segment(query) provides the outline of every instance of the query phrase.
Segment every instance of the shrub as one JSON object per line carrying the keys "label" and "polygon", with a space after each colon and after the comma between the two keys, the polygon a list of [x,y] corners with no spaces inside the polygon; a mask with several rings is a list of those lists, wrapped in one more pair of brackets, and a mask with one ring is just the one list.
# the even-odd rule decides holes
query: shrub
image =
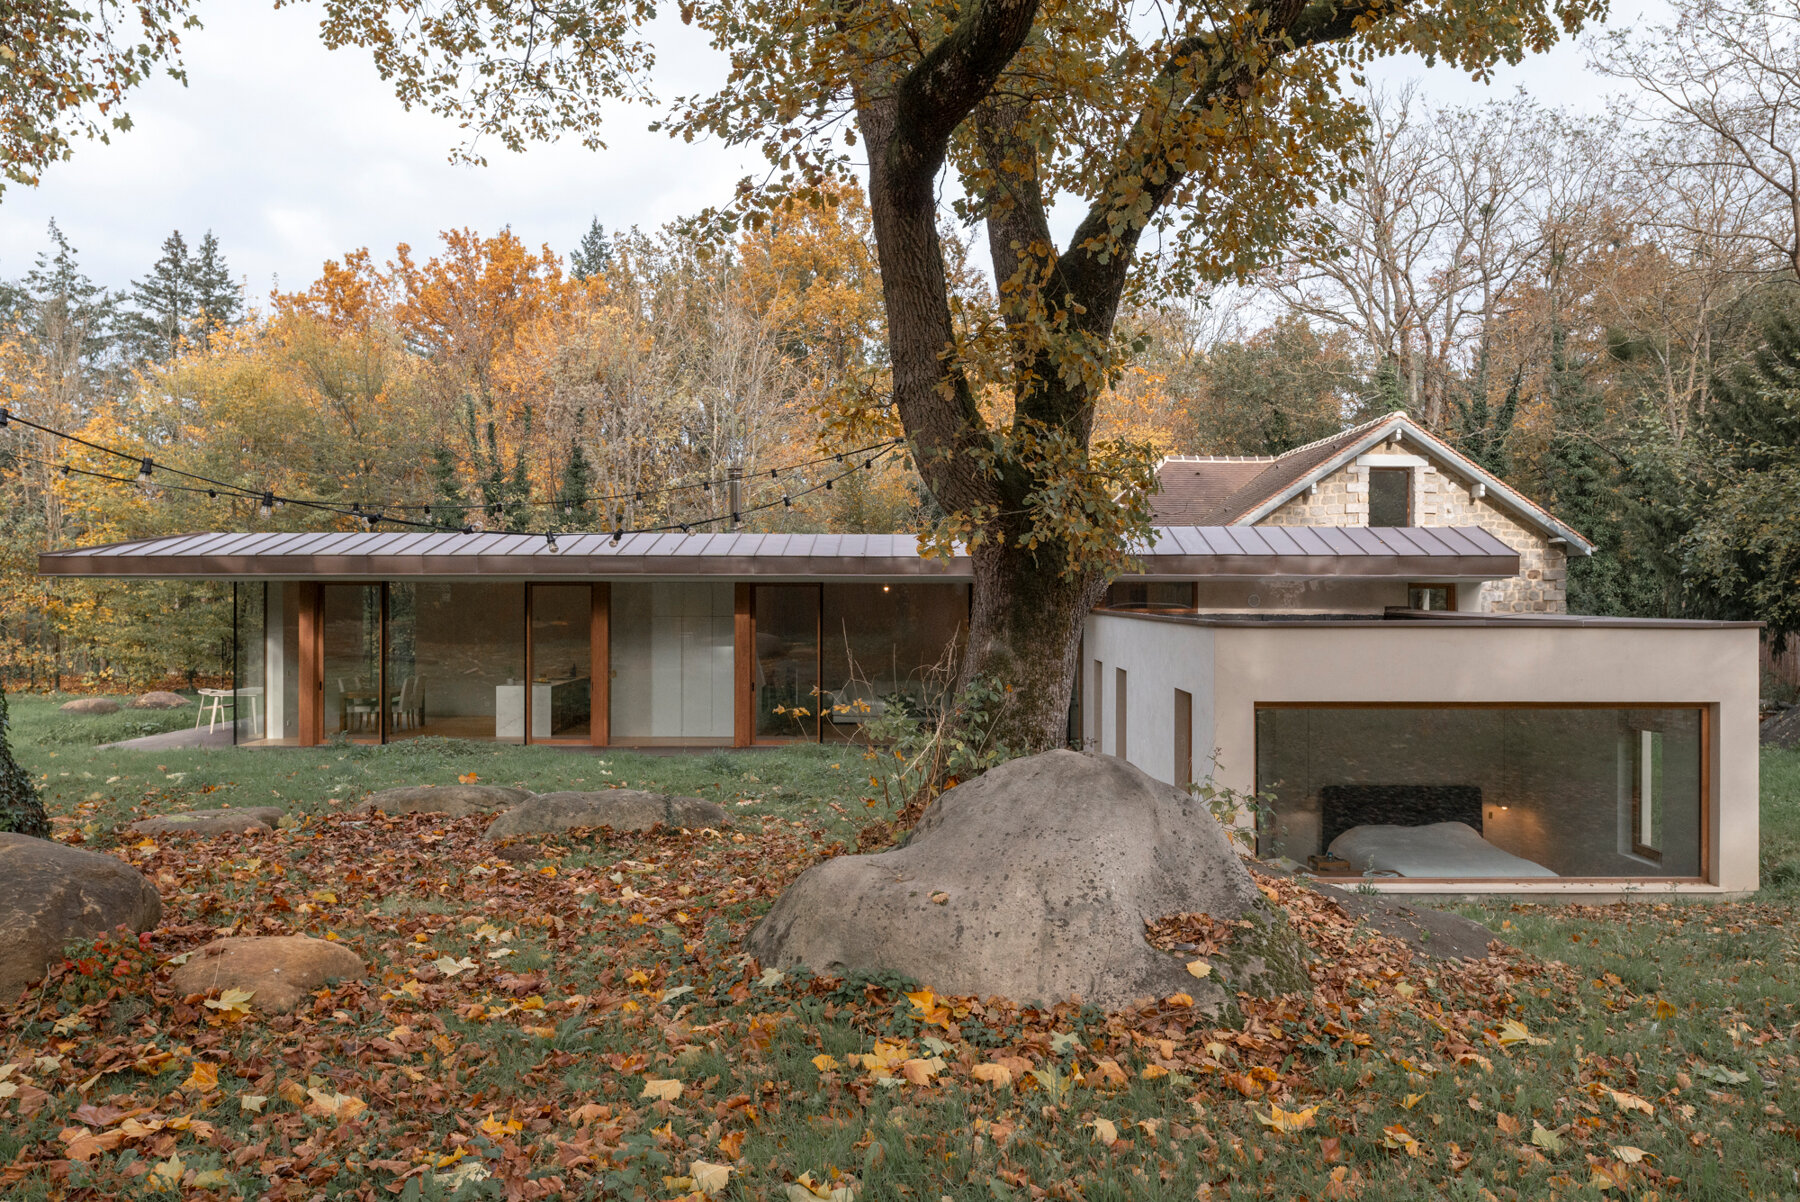
{"label": "shrub", "polygon": [[8,734],[10,723],[4,689],[0,687],[0,830],[44,838],[50,836],[50,827],[43,802],[31,778],[16,761],[11,750]]}

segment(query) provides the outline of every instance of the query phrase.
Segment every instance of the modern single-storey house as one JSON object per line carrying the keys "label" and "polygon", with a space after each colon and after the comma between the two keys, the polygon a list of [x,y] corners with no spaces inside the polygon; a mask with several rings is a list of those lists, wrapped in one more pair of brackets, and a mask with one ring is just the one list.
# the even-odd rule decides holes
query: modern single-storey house
{"label": "modern single-storey house", "polygon": [[[1412,892],[1741,893],[1757,886],[1757,626],[1750,624],[1583,618],[1561,613],[1564,556],[1589,550],[1582,538],[1398,415],[1284,456],[1263,460],[1169,460],[1158,504],[1201,510],[1208,524],[1165,524],[1087,622],[1070,738],[1175,783],[1207,778],[1244,796],[1264,856]],[[561,535],[555,548],[533,534],[321,533],[184,535],[44,553],[39,570],[60,577],[217,579],[233,582],[238,742],[311,746],[337,735],[368,743],[437,735],[531,743],[742,747],[799,740],[850,741],[891,705],[935,706],[945,662],[966,630],[971,572],[967,557],[922,558],[912,537],[885,535],[691,534]]]}

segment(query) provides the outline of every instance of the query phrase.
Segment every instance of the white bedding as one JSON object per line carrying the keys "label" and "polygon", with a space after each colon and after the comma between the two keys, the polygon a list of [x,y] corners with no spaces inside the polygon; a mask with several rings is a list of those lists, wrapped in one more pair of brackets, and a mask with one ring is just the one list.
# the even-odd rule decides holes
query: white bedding
{"label": "white bedding", "polygon": [[1554,878],[1557,874],[1536,863],[1506,852],[1484,839],[1474,828],[1462,822],[1443,822],[1419,826],[1363,825],[1349,829],[1332,841],[1328,851],[1351,864],[1354,871],[1392,872],[1407,877],[1478,878]]}

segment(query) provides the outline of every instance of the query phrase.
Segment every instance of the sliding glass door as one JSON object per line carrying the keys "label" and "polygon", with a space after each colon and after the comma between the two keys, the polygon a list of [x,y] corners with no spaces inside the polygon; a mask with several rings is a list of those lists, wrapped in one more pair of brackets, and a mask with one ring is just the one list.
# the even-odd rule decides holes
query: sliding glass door
{"label": "sliding glass door", "polygon": [[753,668],[755,735],[756,742],[817,741],[819,733],[820,586],[816,584],[756,585],[754,596],[755,661]]}
{"label": "sliding glass door", "polygon": [[323,732],[328,738],[340,733],[357,743],[381,742],[381,707],[382,589],[381,585],[329,584],[322,588]]}
{"label": "sliding glass door", "polygon": [[545,584],[529,586],[530,742],[588,743],[592,727],[593,713],[592,647],[593,585],[584,584]]}

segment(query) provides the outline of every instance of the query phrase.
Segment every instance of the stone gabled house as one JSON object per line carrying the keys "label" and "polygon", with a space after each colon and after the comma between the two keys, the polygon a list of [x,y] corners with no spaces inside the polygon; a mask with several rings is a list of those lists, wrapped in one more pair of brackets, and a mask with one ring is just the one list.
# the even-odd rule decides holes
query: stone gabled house
{"label": "stone gabled house", "polygon": [[1158,466],[1161,490],[1152,500],[1157,526],[1408,527],[1481,527],[1519,552],[1518,575],[1470,587],[1422,581],[1390,605],[1490,613],[1566,613],[1567,557],[1591,554],[1594,546],[1577,531],[1398,411],[1278,456],[1172,456]]}

